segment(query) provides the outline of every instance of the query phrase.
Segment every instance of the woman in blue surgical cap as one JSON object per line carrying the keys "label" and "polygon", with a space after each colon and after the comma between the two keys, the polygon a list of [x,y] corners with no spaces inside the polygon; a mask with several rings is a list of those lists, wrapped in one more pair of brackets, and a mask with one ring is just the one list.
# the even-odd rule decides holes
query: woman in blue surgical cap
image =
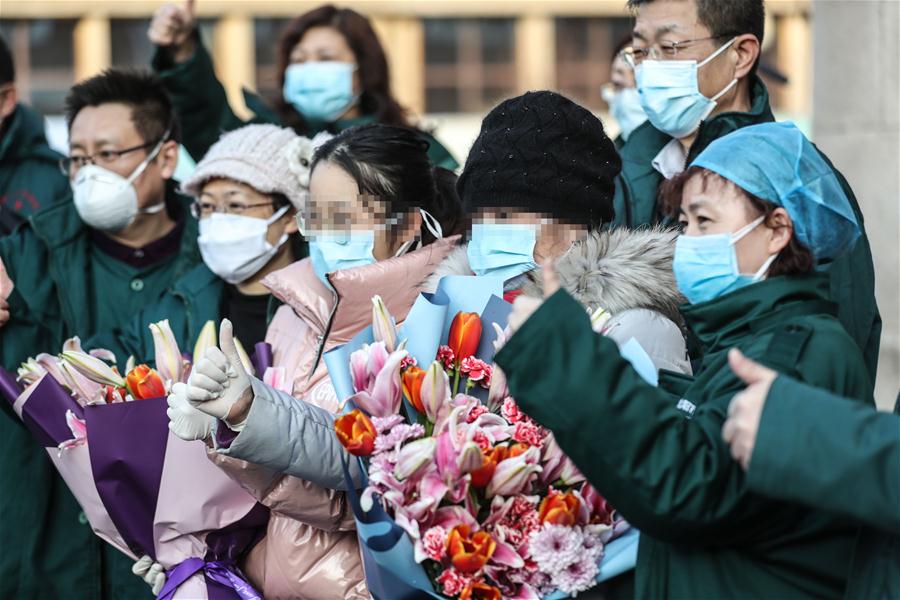
{"label": "woman in blue surgical cap", "polygon": [[[834,315],[827,275],[816,273],[814,263],[836,257],[849,248],[859,234],[853,211],[836,178],[815,148],[792,123],[770,123],[741,129],[712,143],[665,192],[669,209],[684,225],[676,246],[673,270],[678,286],[689,302],[680,309],[702,352],[692,377],[661,376],[658,388],[646,384],[607,339],[593,334],[587,319],[564,290],[555,292],[539,305],[518,300],[511,321],[518,329],[495,359],[507,375],[511,392],[526,412],[553,430],[561,446],[596,487],[641,533],[636,581],[636,597],[713,598],[740,597],[842,598],[857,525],[823,511],[757,496],[748,490],[742,469],[734,463],[720,434],[730,399],[742,386],[728,367],[726,356],[732,346],[758,362],[858,402],[871,402],[871,389],[861,352]],[[821,465],[824,478],[829,465]]]}

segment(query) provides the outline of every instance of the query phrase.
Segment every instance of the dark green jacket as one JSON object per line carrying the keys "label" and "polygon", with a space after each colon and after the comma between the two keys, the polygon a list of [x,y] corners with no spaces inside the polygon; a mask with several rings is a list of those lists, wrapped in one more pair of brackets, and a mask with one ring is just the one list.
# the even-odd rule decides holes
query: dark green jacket
{"label": "dark green jacket", "polygon": [[[243,93],[245,105],[256,115],[246,123],[235,115],[229,104],[224,88],[216,77],[211,58],[203,44],[198,41],[195,53],[191,58],[180,64],[173,63],[165,51],[158,48],[152,60],[152,67],[162,79],[174,102],[183,130],[182,138],[184,146],[196,161],[200,161],[211,145],[225,132],[253,123],[270,123],[283,126],[282,118],[258,96],[245,89]],[[447,150],[432,136],[426,132],[422,132],[430,144],[428,153],[433,165],[454,170],[460,165]],[[357,119],[340,120],[327,126],[328,131],[335,133],[353,126],[376,122],[375,118],[370,116]],[[297,131],[298,134],[311,137],[321,130]]]}
{"label": "dark green jacket", "polygon": [[880,412],[780,375],[770,389],[760,424],[747,478],[748,485],[754,491],[768,496],[832,510],[863,522],[868,526],[861,533],[855,552],[846,599],[877,599],[900,598],[900,397],[893,414]]}
{"label": "dark green jacket", "polygon": [[209,270],[205,264],[201,263],[178,279],[169,291],[157,302],[138,312],[131,320],[115,330],[96,334],[83,343],[85,348],[105,348],[115,353],[121,368],[130,356],[134,356],[137,364],[155,362],[154,344],[149,324],[167,319],[182,353],[190,353],[204,324],[210,320],[219,323],[221,303],[225,290],[225,282]]}
{"label": "dark green jacket", "polygon": [[[150,597],[148,585],[130,573],[131,561],[93,534],[75,501],[47,457],[10,410],[5,400],[0,402],[6,414],[0,416],[0,545],[0,598],[68,598],[81,599]],[[40,211],[10,236],[0,239],[0,256],[16,286],[10,300],[11,319],[0,331],[0,351],[3,366],[13,371],[26,357],[42,352],[59,352],[65,339],[76,334],[84,339],[94,333],[92,314],[103,308],[104,296],[93,297],[91,281],[92,265],[89,233],[70,200]],[[196,244],[197,227],[194,219],[187,217],[180,256],[168,260],[168,288],[177,276],[201,261]],[[135,312],[155,299],[135,293]]]}
{"label": "dark green jacket", "polygon": [[727,366],[727,350],[736,346],[752,359],[859,402],[871,402],[870,385],[862,358],[839,322],[828,313],[834,308],[827,300],[827,280],[822,274],[799,278],[777,277],[751,285],[712,301],[683,308],[684,317],[705,350],[695,377],[662,377],[661,388],[651,387],[621,358],[615,343],[594,333],[581,306],[562,290],[547,300],[495,357],[507,376],[511,392],[526,412],[554,431],[561,446],[593,484],[642,532],[636,575],[637,598],[840,598],[844,592],[857,527],[852,521],[818,510],[765,498],[749,492],[743,470],[732,459],[720,433],[732,395],[744,387]]}
{"label": "dark green jacket", "polygon": [[61,172],[58,161],[64,157],[48,147],[41,116],[20,103],[4,125],[0,139],[0,204],[25,219],[41,209],[70,197],[70,188],[68,180]]}
{"label": "dark green jacket", "polygon": [[[837,260],[822,267],[831,272],[831,295],[838,307],[838,317],[862,350],[871,381],[875,381],[882,324],[874,293],[874,266],[862,214],[854,194],[845,178],[823,154],[824,159],[834,171],[853,207],[863,233],[852,250]],[[674,139],[654,128],[648,120],[635,130],[621,149],[622,171],[616,182],[615,206],[616,214],[616,225],[635,227],[665,221],[658,198],[659,185],[665,180],[652,166],[652,161],[662,148]],[[732,112],[717,114],[702,123],[686,161],[687,165],[713,141],[743,127],[774,121],[767,90],[763,82],[757,77],[751,87],[751,108],[749,112]]]}

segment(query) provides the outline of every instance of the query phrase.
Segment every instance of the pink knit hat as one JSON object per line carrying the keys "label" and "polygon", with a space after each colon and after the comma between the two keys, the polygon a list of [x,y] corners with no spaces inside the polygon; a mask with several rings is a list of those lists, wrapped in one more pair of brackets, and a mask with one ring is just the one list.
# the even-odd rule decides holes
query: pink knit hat
{"label": "pink knit hat", "polygon": [[312,142],[306,138],[300,137],[290,129],[268,124],[258,124],[246,126],[224,134],[208,151],[189,178],[182,183],[182,192],[195,197],[199,195],[204,184],[212,179],[221,178],[243,183],[262,193],[279,193],[284,195],[298,211],[302,209],[306,199],[309,179],[309,167],[313,151]]}

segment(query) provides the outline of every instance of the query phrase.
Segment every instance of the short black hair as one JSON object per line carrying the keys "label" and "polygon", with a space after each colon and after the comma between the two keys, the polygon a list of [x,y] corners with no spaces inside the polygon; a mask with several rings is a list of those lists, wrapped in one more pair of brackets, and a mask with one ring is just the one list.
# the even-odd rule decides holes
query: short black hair
{"label": "short black hair", "polygon": [[[697,10],[698,21],[709,29],[712,36],[721,37],[746,34],[753,34],[762,45],[764,33],[765,17],[764,0],[694,0]],[[655,0],[628,0],[628,7],[633,10],[638,9],[641,5],[649,4]]]}
{"label": "short black hair", "polygon": [[83,81],[72,87],[65,101],[65,110],[67,126],[71,128],[72,123],[80,111],[86,107],[93,107],[108,103],[120,103],[132,107],[131,121],[140,135],[147,144],[159,141],[169,128],[168,139],[179,141],[179,133],[172,101],[160,78],[148,71],[109,69],[100,74]]}
{"label": "short black hair", "polygon": [[11,52],[4,38],[0,35],[0,86],[15,81],[15,68]]}

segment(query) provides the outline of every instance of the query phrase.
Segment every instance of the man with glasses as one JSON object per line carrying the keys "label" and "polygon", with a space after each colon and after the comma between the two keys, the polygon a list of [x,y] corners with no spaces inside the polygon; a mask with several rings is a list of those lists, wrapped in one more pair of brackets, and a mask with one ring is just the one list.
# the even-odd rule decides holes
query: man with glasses
{"label": "man with glasses", "polygon": [[[0,241],[0,259],[11,283],[0,287],[9,304],[0,327],[0,365],[14,372],[23,360],[40,352],[59,353],[65,339],[76,335],[84,339],[98,331],[111,329],[162,295],[177,278],[201,261],[197,245],[197,222],[189,215],[189,200],[178,195],[170,180],[176,167],[178,144],[171,102],[160,82],[152,75],[111,70],[73,86],[65,102],[70,144],[69,154],[60,165],[71,184],[73,199],[58,203],[31,216],[27,224]],[[9,414],[0,418],[0,535],[4,549],[0,554],[0,596],[13,598],[149,598],[146,587],[130,573],[131,561],[95,536],[79,508],[38,444],[34,442],[4,401],[0,403]]]}
{"label": "man with glasses", "polygon": [[[662,183],[680,173],[712,141],[742,127],[774,121],[767,90],[757,73],[765,22],[764,0],[627,0],[635,16],[632,45],[625,53],[635,68],[637,86],[648,121],[634,130],[620,151],[623,166],[615,191],[616,225],[635,227],[664,221],[657,199]],[[826,158],[851,202],[863,233],[852,251],[826,266],[831,274],[832,299],[838,306],[838,317],[864,353],[870,378],[874,384],[882,323],[874,295],[874,267],[859,205],[848,183]]]}
{"label": "man with glasses", "polygon": [[[26,106],[18,102],[13,58],[5,41],[0,37],[0,236],[8,234],[20,223],[40,209],[69,197],[69,186],[66,178],[59,173],[56,164],[60,156],[48,146],[41,117]],[[0,292],[0,306],[4,302]]]}

